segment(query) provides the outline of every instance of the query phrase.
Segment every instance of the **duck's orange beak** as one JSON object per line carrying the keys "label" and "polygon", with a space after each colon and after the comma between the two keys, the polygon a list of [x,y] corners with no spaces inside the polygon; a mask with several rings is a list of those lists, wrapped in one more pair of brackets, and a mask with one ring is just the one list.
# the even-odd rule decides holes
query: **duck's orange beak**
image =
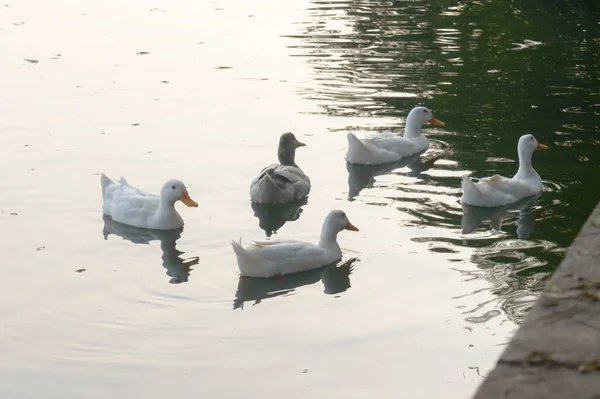
{"label": "duck's orange beak", "polygon": [[190,207],[198,207],[198,205],[189,195],[187,191],[183,191],[179,199],[187,206]]}
{"label": "duck's orange beak", "polygon": [[546,145],[542,144],[538,142],[536,149],[537,150],[543,149],[547,149],[549,147]]}
{"label": "duck's orange beak", "polygon": [[359,229],[351,223],[350,224],[349,220],[345,228],[347,230],[355,231],[359,231]]}
{"label": "duck's orange beak", "polygon": [[445,126],[445,123],[439,120],[432,114],[432,118],[429,120],[429,124],[430,123],[437,126]]}

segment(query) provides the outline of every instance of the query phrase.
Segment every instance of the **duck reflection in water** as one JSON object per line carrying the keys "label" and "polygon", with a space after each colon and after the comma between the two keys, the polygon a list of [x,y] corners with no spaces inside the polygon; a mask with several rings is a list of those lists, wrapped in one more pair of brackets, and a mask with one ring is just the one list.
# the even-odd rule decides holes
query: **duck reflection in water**
{"label": "duck reflection in water", "polygon": [[484,221],[489,220],[492,228],[499,231],[501,230],[503,220],[511,210],[519,210],[519,216],[517,222],[517,237],[523,239],[529,238],[533,230],[536,217],[535,201],[542,195],[542,191],[537,195],[525,198],[515,203],[499,207],[492,208],[473,206],[462,203],[463,212],[461,225],[463,234],[468,234],[472,232]]}
{"label": "duck reflection in water", "polygon": [[243,309],[245,301],[254,301],[253,306],[261,303],[263,299],[275,298],[276,297],[290,295],[299,287],[316,283],[320,280],[324,283],[324,294],[333,295],[344,292],[350,288],[350,275],[353,270],[353,264],[358,258],[351,258],[340,263],[338,262],[318,269],[314,269],[304,272],[282,276],[278,278],[257,278],[240,276],[233,304],[233,309]]}
{"label": "duck reflection in water", "polygon": [[259,220],[259,227],[265,231],[267,238],[271,237],[271,235],[275,233],[288,221],[294,221],[298,219],[303,210],[302,207],[307,204],[307,197],[295,202],[284,204],[260,204],[251,202],[251,206],[254,212],[254,214]]}
{"label": "duck reflection in water", "polygon": [[104,215],[104,224],[103,231],[104,239],[107,240],[109,235],[113,234],[136,244],[144,244],[148,245],[152,240],[159,240],[161,244],[163,267],[165,267],[167,275],[171,277],[170,283],[176,284],[180,283],[187,282],[191,271],[191,266],[198,264],[200,257],[193,257],[185,260],[179,256],[185,253],[176,249],[176,242],[181,236],[184,227],[172,230],[160,230],[142,229],[116,222],[108,216]]}
{"label": "duck reflection in water", "polygon": [[411,169],[407,176],[415,177],[432,167],[435,162],[441,158],[441,154],[430,159],[422,159],[421,156],[425,151],[423,152],[404,158],[397,162],[377,165],[369,165],[346,163],[347,170],[349,174],[348,181],[349,189],[348,200],[353,201],[355,197],[359,195],[364,188],[372,188],[375,182],[375,177],[381,175],[388,174],[394,170],[400,168],[407,167]]}

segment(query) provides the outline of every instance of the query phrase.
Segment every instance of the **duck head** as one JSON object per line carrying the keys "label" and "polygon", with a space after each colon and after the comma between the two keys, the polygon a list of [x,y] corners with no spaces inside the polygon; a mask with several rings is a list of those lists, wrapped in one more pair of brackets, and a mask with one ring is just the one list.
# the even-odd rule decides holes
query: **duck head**
{"label": "duck head", "polygon": [[294,134],[290,132],[281,135],[279,140],[278,151],[278,158],[281,165],[295,166],[295,154],[296,148],[301,147],[307,145],[297,140]]}
{"label": "duck head", "polygon": [[413,121],[420,126],[422,126],[427,123],[430,123],[437,126],[445,126],[445,123],[439,120],[433,115],[432,111],[426,107],[422,106],[418,106],[413,108],[408,115],[407,120],[407,125],[411,121]]}
{"label": "duck head", "polygon": [[359,229],[350,222],[345,212],[341,210],[332,210],[326,218],[324,224],[324,228],[327,228],[331,231],[339,232],[343,230],[359,231]]}
{"label": "duck head", "polygon": [[166,202],[174,204],[176,201],[181,200],[186,206],[191,207],[198,207],[198,205],[189,195],[184,183],[178,180],[172,179],[164,184],[161,190],[161,199]]}
{"label": "duck head", "polygon": [[518,152],[519,156],[530,156],[534,151],[542,149],[547,149],[549,146],[539,143],[537,140],[532,134],[527,134],[522,136],[521,136],[518,142]]}
{"label": "duck head", "polygon": [[421,127],[427,123],[430,123],[437,126],[445,126],[445,123],[437,119],[433,114],[431,110],[426,107],[422,106],[417,106],[410,111],[407,118],[405,132],[404,137],[409,138],[416,137],[420,135],[420,131]]}

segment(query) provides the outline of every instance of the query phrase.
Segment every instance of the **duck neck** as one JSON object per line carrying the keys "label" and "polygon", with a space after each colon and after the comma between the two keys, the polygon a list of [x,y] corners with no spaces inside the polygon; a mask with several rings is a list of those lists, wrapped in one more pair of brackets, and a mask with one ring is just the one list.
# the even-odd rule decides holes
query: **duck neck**
{"label": "duck neck", "polygon": [[421,134],[421,129],[422,125],[418,123],[418,121],[410,115],[409,115],[407,119],[405,128],[404,137],[409,139],[413,138],[417,138],[422,135]]}
{"label": "duck neck", "polygon": [[287,149],[281,147],[281,145],[278,149],[278,159],[280,164],[284,166],[293,166],[297,167],[297,166],[295,162],[295,149]]}
{"label": "duck neck", "polygon": [[177,212],[175,209],[175,203],[171,201],[161,198],[160,204],[158,212],[162,215],[168,215],[177,214]]}
{"label": "duck neck", "polygon": [[519,164],[519,168],[514,178],[519,179],[524,179],[538,174],[535,171],[532,166],[532,152],[527,152],[523,150],[518,151]]}
{"label": "duck neck", "polygon": [[337,236],[338,232],[331,228],[331,226],[327,224],[324,224],[322,230],[319,241],[318,246],[329,251],[333,251],[341,257],[341,250],[337,241]]}

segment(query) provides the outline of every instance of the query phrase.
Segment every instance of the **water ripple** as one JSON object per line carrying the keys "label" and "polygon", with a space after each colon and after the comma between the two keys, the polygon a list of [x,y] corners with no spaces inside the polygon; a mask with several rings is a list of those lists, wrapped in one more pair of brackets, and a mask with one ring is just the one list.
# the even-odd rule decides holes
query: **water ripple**
{"label": "water ripple", "polygon": [[[348,199],[370,206],[387,206],[396,210],[398,225],[417,228],[420,233],[412,240],[454,263],[475,265],[476,270],[463,270],[490,281],[498,301],[482,306],[469,321],[486,321],[498,315],[489,308],[499,302],[511,320],[520,321],[546,278],[560,261],[564,246],[569,244],[596,198],[587,202],[586,211],[580,211],[574,204],[580,203],[583,176],[594,175],[590,165],[597,165],[598,127],[591,118],[600,113],[597,89],[592,83],[598,69],[598,47],[591,38],[598,37],[579,28],[584,25],[591,32],[598,29],[584,20],[564,20],[551,8],[530,6],[521,2],[504,3],[432,4],[419,1],[382,1],[312,0],[308,20],[298,25],[288,46],[292,56],[301,57],[309,67],[309,78],[297,87],[298,95],[318,103],[318,112],[334,117],[360,117],[371,122],[330,130],[335,133],[398,130],[389,122],[390,118],[402,120],[413,106],[422,104],[435,108],[447,125],[443,130],[425,128],[425,134],[432,138],[429,151],[396,164],[371,167],[347,165],[349,190]],[[508,176],[516,172],[516,141],[524,132],[531,132],[552,148],[545,154],[536,155],[534,162],[545,183],[542,196],[516,206],[481,212],[461,205],[460,175],[488,176],[497,173]],[[550,21],[569,32],[565,37],[554,30],[541,31],[533,26],[545,26]]]}

